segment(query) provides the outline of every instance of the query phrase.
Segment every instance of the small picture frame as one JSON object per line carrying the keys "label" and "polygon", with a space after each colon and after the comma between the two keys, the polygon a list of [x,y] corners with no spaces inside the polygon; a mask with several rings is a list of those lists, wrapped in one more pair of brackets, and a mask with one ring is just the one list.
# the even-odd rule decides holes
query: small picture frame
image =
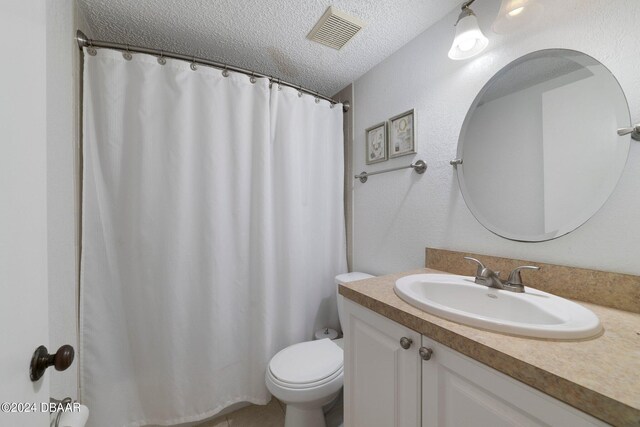
{"label": "small picture frame", "polygon": [[414,110],[412,109],[389,119],[389,123],[388,130],[389,134],[388,141],[388,157],[393,158],[417,153],[415,152],[415,119]]}
{"label": "small picture frame", "polygon": [[387,122],[382,122],[365,130],[365,138],[366,148],[365,153],[367,165],[385,161],[388,160],[387,153]]}

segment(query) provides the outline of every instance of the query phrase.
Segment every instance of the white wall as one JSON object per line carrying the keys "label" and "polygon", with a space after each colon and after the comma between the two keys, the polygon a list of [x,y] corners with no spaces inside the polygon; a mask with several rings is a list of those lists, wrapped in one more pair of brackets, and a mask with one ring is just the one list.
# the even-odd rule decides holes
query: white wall
{"label": "white wall", "polygon": [[[480,89],[502,67],[526,53],[547,48],[567,48],[582,51],[598,59],[615,74],[627,95],[633,120],[640,121],[640,56],[628,54],[636,51],[640,33],[640,3],[636,0],[562,0],[537,0],[545,9],[545,16],[536,25],[513,34],[497,35],[489,29],[501,3],[497,0],[482,0],[473,5],[483,30],[490,40],[490,47],[479,56],[470,60],[457,62],[448,59],[447,53],[452,41],[457,10],[453,12],[355,82],[354,89],[354,171],[375,170],[408,164],[413,159],[423,158],[430,167],[422,177],[407,170],[372,177],[365,185],[354,181],[354,269],[376,274],[407,270],[424,265],[424,246],[467,251],[634,274],[640,273],[640,143],[633,142],[624,173],[616,189],[603,208],[584,225],[570,234],[548,242],[524,243],[506,240],[491,233],[476,221],[462,199],[454,169],[448,163],[456,154],[458,135],[467,111]],[[364,164],[364,128],[414,107],[417,115],[417,156],[396,159],[370,166]],[[501,197],[496,188],[494,197]]]}
{"label": "white wall", "polygon": [[[62,344],[70,344],[77,350],[77,245],[77,182],[78,176],[74,171],[78,170],[77,151],[78,73],[78,47],[73,39],[76,29],[74,0],[47,1],[47,197],[49,305],[49,352],[55,352]],[[67,396],[77,399],[78,355],[70,368],[62,373],[50,369],[50,396],[61,399]]]}

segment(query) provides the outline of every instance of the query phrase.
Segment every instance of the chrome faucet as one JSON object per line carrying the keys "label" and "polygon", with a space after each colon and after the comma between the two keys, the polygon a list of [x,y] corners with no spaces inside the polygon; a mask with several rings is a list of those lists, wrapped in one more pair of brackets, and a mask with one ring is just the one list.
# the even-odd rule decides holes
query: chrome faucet
{"label": "chrome faucet", "polygon": [[524,292],[524,285],[522,282],[520,271],[524,269],[538,270],[541,268],[534,266],[522,266],[515,269],[511,272],[506,282],[503,282],[500,278],[500,272],[495,272],[484,266],[482,262],[477,259],[470,257],[464,257],[464,259],[477,263],[477,270],[475,279],[475,283],[489,287],[520,293]]}
{"label": "chrome faucet", "polygon": [[475,283],[480,284],[485,286],[499,289],[503,289],[503,284],[499,277],[500,272],[495,272],[488,268],[484,266],[482,262],[477,259],[470,257],[464,257],[464,259],[477,263],[477,270],[475,279]]}
{"label": "chrome faucet", "polygon": [[521,293],[525,292],[524,286],[521,276],[520,271],[524,269],[535,270],[540,270],[540,267],[534,266],[520,266],[512,271],[509,276],[507,282],[503,285],[505,290],[508,290],[514,292]]}

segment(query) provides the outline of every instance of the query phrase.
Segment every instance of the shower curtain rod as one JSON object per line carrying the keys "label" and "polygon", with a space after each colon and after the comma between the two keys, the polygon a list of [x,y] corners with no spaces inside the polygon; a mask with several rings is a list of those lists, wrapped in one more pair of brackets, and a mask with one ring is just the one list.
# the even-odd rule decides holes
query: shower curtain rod
{"label": "shower curtain rod", "polygon": [[[211,66],[219,69],[232,71],[259,78],[268,78],[270,82],[293,88],[317,98],[326,100],[333,104],[337,104],[338,101],[297,85],[253,71],[207,59],[177,53],[137,46],[113,42],[89,39],[81,30],[77,30],[76,37],[75,37],[80,49],[84,47],[97,47],[114,49],[126,52],[144,53],[156,56],[188,61],[193,63]],[[343,103],[343,112],[347,112],[350,108],[349,100]]]}

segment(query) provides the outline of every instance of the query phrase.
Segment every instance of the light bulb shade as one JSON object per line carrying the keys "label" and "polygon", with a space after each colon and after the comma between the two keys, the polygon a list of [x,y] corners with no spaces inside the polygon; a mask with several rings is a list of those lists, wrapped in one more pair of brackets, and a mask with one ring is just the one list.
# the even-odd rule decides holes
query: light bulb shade
{"label": "light bulb shade", "polygon": [[456,25],[456,31],[453,43],[448,55],[452,60],[462,60],[470,58],[482,52],[488,45],[488,40],[480,30],[476,16],[470,10],[466,15],[461,17]]}
{"label": "light bulb shade", "polygon": [[522,13],[529,2],[529,0],[503,0],[501,4],[500,12],[499,13],[507,16],[514,17]]}
{"label": "light bulb shade", "polygon": [[502,0],[501,6],[497,16],[492,26],[492,30],[498,34],[505,34],[523,30],[527,27],[535,24],[541,16],[544,9],[542,5],[535,0]]}

